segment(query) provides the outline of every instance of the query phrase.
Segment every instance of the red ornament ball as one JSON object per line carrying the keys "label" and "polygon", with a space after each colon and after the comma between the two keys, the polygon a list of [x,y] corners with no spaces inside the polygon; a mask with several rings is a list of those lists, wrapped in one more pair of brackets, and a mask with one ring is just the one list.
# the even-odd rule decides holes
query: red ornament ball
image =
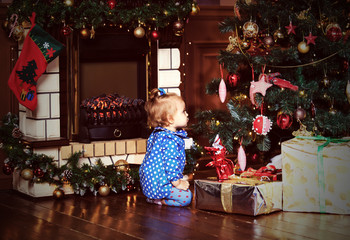
{"label": "red ornament ball", "polygon": [[116,1],[114,0],[109,0],[107,3],[110,9],[114,9],[116,5]]}
{"label": "red ornament ball", "polygon": [[292,124],[293,123],[292,116],[291,116],[288,114],[282,113],[284,112],[279,112],[277,116],[277,125],[282,129],[288,129]]}
{"label": "red ornament ball", "polygon": [[61,33],[63,36],[67,36],[71,34],[72,30],[69,26],[65,26],[61,29]]}
{"label": "red ornament ball", "polygon": [[160,32],[156,30],[152,30],[154,31],[151,31],[151,39],[155,41],[160,39]]}
{"label": "red ornament ball", "polygon": [[230,85],[230,86],[235,87],[236,87],[238,82],[240,78],[240,76],[234,73],[230,73],[229,75],[228,73],[226,80]]}
{"label": "red ornament ball", "polygon": [[5,163],[3,167],[3,173],[6,175],[11,175],[13,172],[13,166],[12,168],[9,164]]}
{"label": "red ornament ball", "polygon": [[252,129],[259,135],[265,135],[270,131],[272,126],[272,121],[271,123],[270,119],[265,116],[261,115],[259,115],[254,119]]}
{"label": "red ornament ball", "polygon": [[335,42],[339,41],[342,37],[342,32],[340,26],[337,24],[331,23],[333,24],[329,24],[326,28],[326,35],[327,37],[330,41]]}
{"label": "red ornament ball", "polygon": [[43,177],[44,175],[44,171],[40,168],[36,168],[34,171],[34,175],[39,178]]}
{"label": "red ornament ball", "polygon": [[306,118],[306,112],[303,108],[299,107],[298,107],[294,114],[294,116],[296,119],[303,120]]}

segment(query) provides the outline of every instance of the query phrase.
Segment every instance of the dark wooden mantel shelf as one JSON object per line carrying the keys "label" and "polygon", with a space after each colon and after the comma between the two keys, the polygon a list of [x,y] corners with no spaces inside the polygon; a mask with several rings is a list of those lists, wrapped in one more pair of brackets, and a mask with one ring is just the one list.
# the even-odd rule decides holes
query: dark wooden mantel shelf
{"label": "dark wooden mantel shelf", "polygon": [[22,138],[24,143],[29,145],[30,147],[35,148],[52,147],[65,146],[69,145],[69,140],[64,138],[56,138],[47,140],[43,139],[37,139],[25,136],[25,137]]}

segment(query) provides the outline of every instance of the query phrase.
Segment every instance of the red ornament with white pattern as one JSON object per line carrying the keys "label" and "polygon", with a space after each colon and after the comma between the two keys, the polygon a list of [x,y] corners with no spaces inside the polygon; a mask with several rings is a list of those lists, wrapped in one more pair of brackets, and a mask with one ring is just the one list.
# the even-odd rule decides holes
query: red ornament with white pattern
{"label": "red ornament with white pattern", "polygon": [[256,116],[253,122],[253,124],[252,129],[259,135],[266,135],[271,129],[272,125],[272,121],[267,117],[262,115],[257,115],[259,116]]}
{"label": "red ornament with white pattern", "polygon": [[329,40],[333,42],[335,42],[339,41],[342,37],[342,31],[339,25],[335,23],[330,23],[326,28],[326,35]]}

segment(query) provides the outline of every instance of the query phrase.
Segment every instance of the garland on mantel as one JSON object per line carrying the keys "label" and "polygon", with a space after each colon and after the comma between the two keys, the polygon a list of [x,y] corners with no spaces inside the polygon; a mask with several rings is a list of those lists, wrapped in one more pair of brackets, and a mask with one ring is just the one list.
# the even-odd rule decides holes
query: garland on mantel
{"label": "garland on mantel", "polygon": [[73,29],[78,30],[88,28],[94,30],[100,27],[111,26],[115,26],[126,29],[134,29],[138,27],[145,27],[148,29],[154,29],[163,28],[172,23],[177,23],[173,26],[183,28],[183,22],[185,22],[190,14],[197,14],[199,10],[198,3],[194,0],[172,0],[168,1],[156,0],[88,0],[81,1],[67,0],[50,0],[46,1],[30,0],[20,0],[12,2],[8,9],[8,17],[7,28],[11,28],[17,24],[21,25],[29,21],[32,12],[36,12],[36,22],[43,27],[57,27],[66,33]]}
{"label": "garland on mantel", "polygon": [[[139,182],[138,167],[130,167],[126,160],[119,160],[113,165],[104,165],[100,159],[97,159],[94,165],[83,163],[80,167],[78,163],[82,153],[77,151],[71,155],[65,164],[59,167],[52,157],[42,154],[33,153],[33,151],[26,142],[22,139],[23,135],[18,126],[18,118],[15,114],[9,113],[3,117],[0,129],[0,149],[3,150],[7,157],[4,161],[3,173],[10,176],[14,171],[18,171],[23,179],[36,183],[45,183],[54,184],[58,187],[53,193],[54,197],[59,198],[64,195],[63,188],[64,183],[72,186],[74,193],[83,196],[87,192],[91,192],[95,195],[107,196],[111,190],[116,193],[133,190],[139,188]],[[190,149],[186,150],[186,154],[187,160],[184,174],[192,173],[195,169],[197,163],[197,159],[202,156],[202,149],[195,144]]]}

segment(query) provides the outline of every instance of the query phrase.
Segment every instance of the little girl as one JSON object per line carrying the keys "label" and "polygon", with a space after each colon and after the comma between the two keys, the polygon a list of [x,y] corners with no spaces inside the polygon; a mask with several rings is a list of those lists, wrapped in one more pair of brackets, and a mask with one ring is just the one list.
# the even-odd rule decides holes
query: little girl
{"label": "little girl", "polygon": [[148,124],[155,129],[149,137],[147,143],[147,151],[139,171],[141,187],[144,194],[147,198],[147,202],[161,205],[178,206],[187,206],[191,203],[192,197],[192,193],[189,189],[189,181],[182,180],[185,163],[185,145],[184,140],[187,136],[186,131],[180,129],[186,127],[188,122],[188,115],[185,109],[185,104],[182,98],[174,93],[167,93],[162,89],[153,89],[148,100],[144,106],[148,115]]}

